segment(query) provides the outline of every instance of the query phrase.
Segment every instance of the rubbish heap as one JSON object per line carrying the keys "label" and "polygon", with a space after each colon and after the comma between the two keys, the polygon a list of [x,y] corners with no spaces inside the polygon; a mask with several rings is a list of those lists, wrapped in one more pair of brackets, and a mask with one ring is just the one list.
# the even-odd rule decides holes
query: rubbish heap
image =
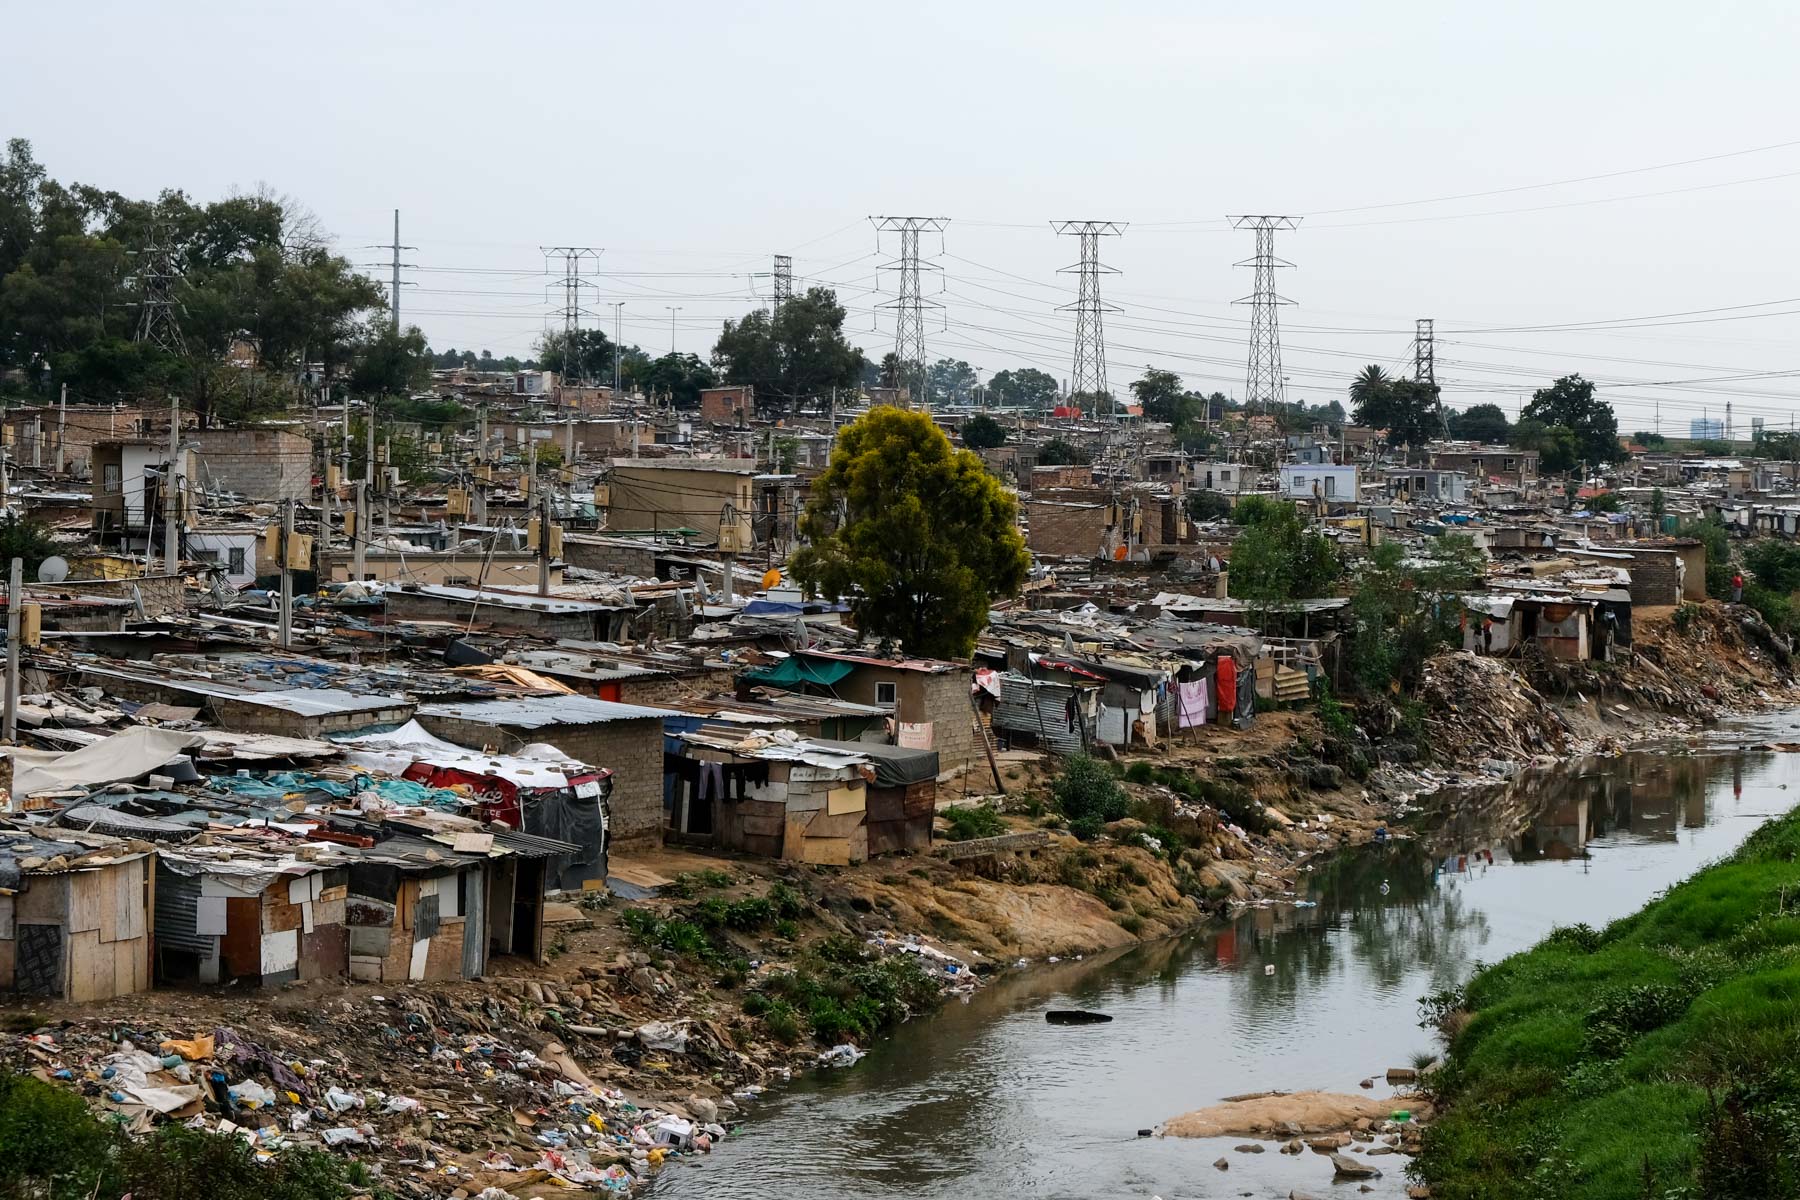
{"label": "rubbish heap", "polygon": [[[80,1092],[97,1111],[137,1134],[165,1122],[242,1137],[262,1159],[302,1146],[360,1159],[394,1193],[418,1197],[538,1195],[544,1187],[615,1194],[633,1191],[672,1157],[706,1153],[728,1133],[721,1120],[738,1105],[722,1092],[652,1105],[634,1103],[620,1088],[594,1081],[559,1039],[527,1039],[500,997],[458,1001],[405,993],[340,1004],[335,1015],[308,1014],[309,1032],[270,1021],[253,1034],[240,1024],[177,1032],[128,1021],[55,1022],[16,1039],[20,1065],[45,1082]],[[587,1036],[606,1035],[608,1067],[649,1067],[678,1079],[670,1057],[733,1075],[742,1066],[702,1023],[685,1021],[614,1030],[578,1027]],[[747,1101],[762,1090],[752,1085],[734,1093]]]}

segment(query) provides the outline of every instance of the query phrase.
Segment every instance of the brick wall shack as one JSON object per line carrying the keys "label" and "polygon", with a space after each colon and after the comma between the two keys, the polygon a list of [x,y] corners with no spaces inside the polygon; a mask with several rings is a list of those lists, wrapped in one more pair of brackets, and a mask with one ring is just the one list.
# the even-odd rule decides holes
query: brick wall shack
{"label": "brick wall shack", "polygon": [[416,718],[432,734],[461,745],[513,752],[533,742],[552,745],[582,764],[612,770],[611,835],[614,847],[642,846],[660,840],[663,806],[663,711],[574,695],[539,699],[421,706]]}
{"label": "brick wall shack", "polygon": [[308,437],[286,430],[262,428],[196,430],[191,437],[198,442],[199,482],[206,488],[236,492],[256,501],[301,500],[309,498],[313,473],[313,445]]}

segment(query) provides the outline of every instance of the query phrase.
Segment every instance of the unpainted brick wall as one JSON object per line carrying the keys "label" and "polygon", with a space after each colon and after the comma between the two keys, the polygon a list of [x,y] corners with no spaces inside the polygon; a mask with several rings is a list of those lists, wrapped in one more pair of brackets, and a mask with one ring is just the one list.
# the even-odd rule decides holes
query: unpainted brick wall
{"label": "unpainted brick wall", "polygon": [[197,431],[199,476],[202,485],[237,492],[255,500],[306,499],[310,494],[313,466],[313,447],[309,438],[281,429],[217,429]]}
{"label": "unpainted brick wall", "polygon": [[504,752],[512,752],[535,741],[552,745],[584,764],[613,771],[613,787],[610,805],[612,838],[615,846],[652,843],[659,840],[662,826],[663,740],[661,718],[632,718],[596,724],[525,729],[454,718],[421,714],[417,719],[431,734],[471,748],[491,745]]}

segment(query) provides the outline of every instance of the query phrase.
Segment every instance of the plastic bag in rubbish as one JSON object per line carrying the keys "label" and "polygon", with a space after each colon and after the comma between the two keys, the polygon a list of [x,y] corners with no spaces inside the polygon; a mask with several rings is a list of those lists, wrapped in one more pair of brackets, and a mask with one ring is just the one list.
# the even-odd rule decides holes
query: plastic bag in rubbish
{"label": "plastic bag in rubbish", "polygon": [[847,1067],[853,1065],[865,1056],[865,1052],[850,1044],[840,1044],[820,1054],[818,1060],[819,1066],[836,1067]]}
{"label": "plastic bag in rubbish", "polygon": [[383,1111],[387,1113],[407,1113],[420,1110],[423,1106],[418,1100],[409,1097],[399,1096],[390,1096],[387,1100]]}
{"label": "plastic bag in rubbish", "polygon": [[336,1146],[344,1144],[366,1144],[367,1139],[356,1129],[351,1127],[338,1127],[324,1130],[321,1136],[327,1146]]}
{"label": "plastic bag in rubbish", "polygon": [[659,1021],[647,1023],[636,1030],[636,1037],[647,1049],[665,1051],[685,1055],[688,1034],[685,1026]]}
{"label": "plastic bag in rubbish", "polygon": [[271,1107],[276,1103],[276,1093],[255,1080],[245,1080],[231,1085],[229,1090],[233,1099],[240,1103],[256,1109]]}
{"label": "plastic bag in rubbish", "polygon": [[362,1107],[364,1102],[361,1097],[345,1091],[336,1087],[331,1087],[327,1092],[325,1098],[327,1106],[333,1111],[342,1112]]}

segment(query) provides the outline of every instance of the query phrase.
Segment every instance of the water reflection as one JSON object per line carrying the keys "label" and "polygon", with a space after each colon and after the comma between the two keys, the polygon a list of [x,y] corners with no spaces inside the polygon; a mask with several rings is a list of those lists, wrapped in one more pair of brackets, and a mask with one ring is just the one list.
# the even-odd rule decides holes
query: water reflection
{"label": "water reflection", "polygon": [[[1675,753],[1625,755],[1522,776],[1500,793],[1443,795],[1394,842],[1319,864],[1302,882],[1300,903],[1253,910],[1226,925],[1085,962],[1068,962],[998,979],[973,1000],[912,1027],[850,1071],[806,1078],[767,1105],[711,1159],[684,1165],[657,1185],[658,1195],[851,1200],[909,1197],[1284,1195],[1329,1190],[1315,1156],[1238,1156],[1225,1144],[1135,1139],[1135,1129],[1236,1092],[1313,1086],[1343,1090],[1431,1045],[1417,1025],[1416,998],[1462,981],[1477,960],[1493,961],[1534,942],[1557,923],[1607,923],[1740,842],[1760,820],[1790,807],[1800,790],[1800,755]],[[1071,1029],[1047,1027],[1041,1010],[1065,1005],[1109,1011],[1113,1024]],[[1376,1183],[1376,1197],[1405,1195],[1400,1171]],[[1222,1152],[1232,1157],[1228,1175],[1209,1167]]]}

